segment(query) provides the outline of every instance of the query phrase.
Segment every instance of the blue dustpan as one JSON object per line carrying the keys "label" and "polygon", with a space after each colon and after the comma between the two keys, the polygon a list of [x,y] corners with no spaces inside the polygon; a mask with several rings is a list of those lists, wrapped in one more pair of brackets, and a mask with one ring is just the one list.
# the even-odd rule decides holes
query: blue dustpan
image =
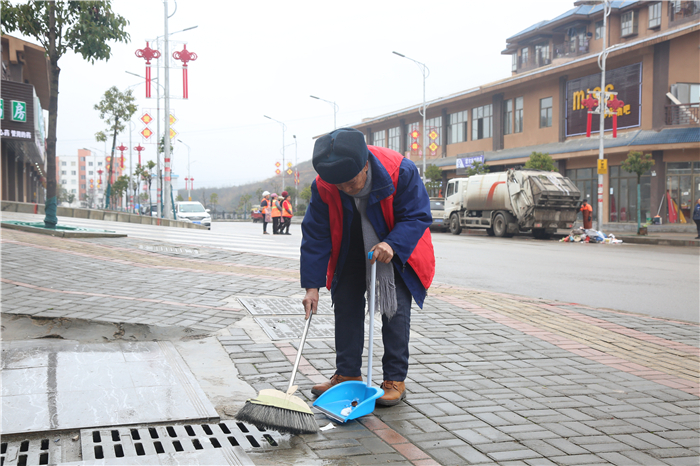
{"label": "blue dustpan", "polygon": [[[343,423],[374,412],[376,400],[385,394],[381,388],[371,386],[375,302],[376,270],[376,261],[371,268],[371,272],[369,304],[369,312],[370,316],[369,325],[368,360],[367,384],[360,381],[349,381],[341,383],[324,392],[312,405],[334,420]],[[373,252],[369,252],[368,259],[372,258]]]}

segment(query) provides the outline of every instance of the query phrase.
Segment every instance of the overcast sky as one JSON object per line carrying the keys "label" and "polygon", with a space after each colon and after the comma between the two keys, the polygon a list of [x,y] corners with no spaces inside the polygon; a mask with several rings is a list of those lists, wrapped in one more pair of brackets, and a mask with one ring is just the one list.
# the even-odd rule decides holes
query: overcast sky
{"label": "overcast sky", "polygon": [[[284,137],[286,161],[311,159],[313,137],[333,129],[333,105],[308,97],[313,95],[338,103],[338,127],[422,102],[422,74],[417,64],[392,54],[394,50],[428,65],[431,74],[426,82],[426,98],[430,100],[510,76],[511,58],[499,54],[506,46],[505,39],[541,20],[551,19],[573,7],[572,0],[542,1],[506,0],[501,1],[453,0],[432,1],[392,0],[340,2],[327,1],[275,1],[171,0],[169,27],[170,33],[198,25],[192,30],[171,35],[171,51],[182,49],[182,40],[199,58],[189,64],[189,100],[182,100],[182,69],[170,69],[171,111],[178,120],[173,127],[182,141],[190,146],[190,169],[196,187],[225,187],[263,179],[274,174],[274,163],[282,160],[282,126],[262,116],[268,115],[287,124]],[[145,47],[146,41],[164,34],[164,6],[161,0],[115,0],[113,9],[129,21],[130,44],[114,44],[112,59],[92,65],[71,53],[61,59],[57,155],[75,155],[78,148],[105,150],[105,144],[95,142],[94,134],[105,127],[93,107],[109,87],[133,88],[139,107],[133,124],[132,147],[143,142],[139,133],[145,126],[138,120],[145,109],[156,109],[156,99],[146,99],[144,82],[124,71],[145,75],[145,60],[135,57],[135,50]],[[176,141],[173,154],[174,172],[187,177],[188,148]],[[155,161],[155,144],[147,144],[143,157]],[[117,141],[129,145],[129,133],[123,133]],[[293,135],[298,136],[295,154]]]}

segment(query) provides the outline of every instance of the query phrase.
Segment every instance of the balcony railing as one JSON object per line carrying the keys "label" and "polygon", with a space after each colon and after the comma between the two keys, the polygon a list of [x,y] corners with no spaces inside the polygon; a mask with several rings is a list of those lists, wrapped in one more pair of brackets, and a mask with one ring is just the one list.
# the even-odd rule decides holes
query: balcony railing
{"label": "balcony railing", "polygon": [[700,103],[695,103],[693,104],[671,105],[666,105],[666,125],[700,125]]}
{"label": "balcony railing", "polygon": [[575,57],[589,53],[589,42],[587,38],[581,38],[578,37],[566,42],[554,45],[554,58]]}
{"label": "balcony railing", "polygon": [[700,13],[700,1],[680,1],[676,0],[668,3],[669,13],[669,20],[670,26],[675,26],[679,24],[695,20],[697,20]]}

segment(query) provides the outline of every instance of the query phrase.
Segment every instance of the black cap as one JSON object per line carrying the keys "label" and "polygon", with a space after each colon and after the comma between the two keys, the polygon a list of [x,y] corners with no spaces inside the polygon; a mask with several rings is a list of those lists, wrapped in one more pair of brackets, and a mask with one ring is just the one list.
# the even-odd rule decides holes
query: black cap
{"label": "black cap", "polygon": [[318,139],[315,143],[312,160],[314,168],[323,180],[332,184],[340,184],[352,180],[365,166],[368,158],[369,152],[362,132],[351,128],[342,128],[335,131]]}

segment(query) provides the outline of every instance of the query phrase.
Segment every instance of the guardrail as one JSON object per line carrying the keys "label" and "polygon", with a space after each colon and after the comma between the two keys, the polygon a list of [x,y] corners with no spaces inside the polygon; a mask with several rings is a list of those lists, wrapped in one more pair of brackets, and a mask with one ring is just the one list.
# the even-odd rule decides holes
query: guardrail
{"label": "guardrail", "polygon": [[[125,212],[101,210],[79,208],[63,207],[59,206],[57,209],[57,216],[120,222],[183,228],[207,229],[207,227],[193,223],[133,214]],[[45,215],[45,206],[42,204],[30,203],[25,203],[10,201],[1,201],[1,210],[4,212],[13,212]]]}
{"label": "guardrail", "polygon": [[700,104],[696,103],[691,104],[673,105],[666,105],[666,125],[700,125]]}

